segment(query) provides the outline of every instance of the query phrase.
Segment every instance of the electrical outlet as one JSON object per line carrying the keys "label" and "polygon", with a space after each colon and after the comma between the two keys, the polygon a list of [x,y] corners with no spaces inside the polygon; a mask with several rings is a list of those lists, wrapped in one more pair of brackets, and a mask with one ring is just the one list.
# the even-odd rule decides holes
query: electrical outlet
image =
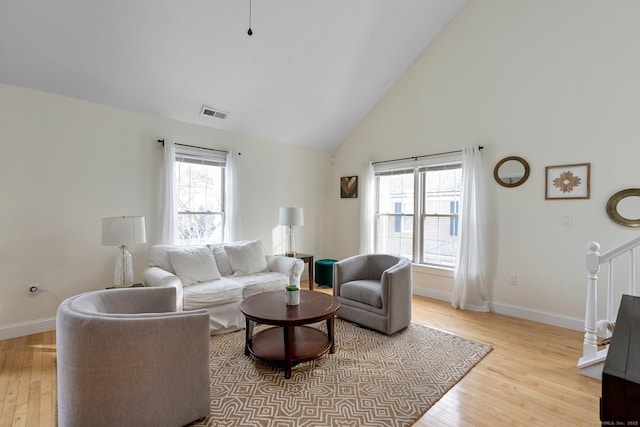
{"label": "electrical outlet", "polygon": [[516,274],[511,274],[510,273],[509,278],[510,285],[517,285],[518,278]]}
{"label": "electrical outlet", "polygon": [[39,284],[35,283],[31,284],[29,284],[28,290],[28,294],[30,295],[34,295],[38,294],[39,290]]}

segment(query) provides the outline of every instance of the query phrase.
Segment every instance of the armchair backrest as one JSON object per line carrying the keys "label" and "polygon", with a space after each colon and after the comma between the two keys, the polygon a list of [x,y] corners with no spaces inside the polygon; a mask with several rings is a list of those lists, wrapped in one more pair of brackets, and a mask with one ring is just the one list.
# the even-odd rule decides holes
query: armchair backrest
{"label": "armchair backrest", "polygon": [[102,315],[111,314],[167,313],[176,311],[176,295],[175,288],[171,287],[166,288],[137,288],[115,289],[88,292],[69,299],[65,302],[68,310],[85,314],[98,314]]}
{"label": "armchair backrest", "polygon": [[411,264],[409,260],[401,256],[385,254],[363,254],[347,258],[334,264],[334,279],[341,283],[353,280],[382,280],[382,276],[385,271],[397,265]]}
{"label": "armchair backrest", "polygon": [[209,413],[209,314],[204,310],[175,312],[175,287],[154,287],[104,290],[90,292],[68,298],[58,308],[56,320],[58,420],[59,427],[87,425],[97,426],[142,425],[167,426],[184,425]]}

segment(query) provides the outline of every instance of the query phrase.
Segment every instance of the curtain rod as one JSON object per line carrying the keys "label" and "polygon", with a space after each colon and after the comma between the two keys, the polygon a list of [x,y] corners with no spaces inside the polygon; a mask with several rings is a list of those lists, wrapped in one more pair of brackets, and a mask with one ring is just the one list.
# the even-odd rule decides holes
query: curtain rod
{"label": "curtain rod", "polygon": [[[200,149],[206,150],[215,151],[223,153],[228,154],[228,151],[210,148],[190,145],[178,143],[175,143],[175,145],[184,147]],[[156,141],[164,146],[165,139],[160,139]]]}
{"label": "curtain rod", "polygon": [[[402,158],[373,162],[372,163],[373,165],[391,162],[406,160],[418,160],[419,158],[423,158],[442,155],[448,154],[459,153],[463,151],[461,150],[453,150],[455,151],[451,151],[439,153],[424,155]],[[479,145],[479,149],[481,150],[485,147]]]}

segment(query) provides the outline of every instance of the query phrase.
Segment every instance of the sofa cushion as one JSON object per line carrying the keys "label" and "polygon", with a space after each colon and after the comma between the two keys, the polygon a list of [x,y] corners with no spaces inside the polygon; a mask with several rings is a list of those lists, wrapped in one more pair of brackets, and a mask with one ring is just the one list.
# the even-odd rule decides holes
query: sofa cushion
{"label": "sofa cushion", "polygon": [[216,263],[219,271],[222,276],[228,276],[233,275],[234,272],[230,262],[229,257],[227,253],[225,248],[227,245],[222,244],[218,245],[210,245],[213,252]]}
{"label": "sofa cushion", "polygon": [[289,277],[283,273],[267,271],[244,276],[234,276],[233,280],[243,285],[243,299],[263,292],[279,291],[283,291],[285,286],[289,284]]}
{"label": "sofa cushion", "polygon": [[169,252],[169,256],[175,274],[179,277],[182,282],[183,286],[189,286],[194,283],[210,281],[220,279],[221,276],[216,264],[212,251],[206,246],[200,247],[187,247],[171,250]]}
{"label": "sofa cushion", "polygon": [[231,303],[236,303],[238,304],[242,301],[243,285],[231,278],[222,277],[221,279],[213,281],[197,283],[190,286],[184,289],[183,300],[183,310],[193,310]]}
{"label": "sofa cushion", "polygon": [[153,267],[158,267],[171,273],[175,273],[173,270],[169,256],[169,251],[174,250],[179,247],[172,245],[153,245],[150,247],[149,262],[148,266]]}
{"label": "sofa cushion", "polygon": [[235,276],[242,276],[256,273],[264,271],[268,269],[265,251],[261,240],[257,240],[246,243],[224,246],[229,257],[230,263]]}

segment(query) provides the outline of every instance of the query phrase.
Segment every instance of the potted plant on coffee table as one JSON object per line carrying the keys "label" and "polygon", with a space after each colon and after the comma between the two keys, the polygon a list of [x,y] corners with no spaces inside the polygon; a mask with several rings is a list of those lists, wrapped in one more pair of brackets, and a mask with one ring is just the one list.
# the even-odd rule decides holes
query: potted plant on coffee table
{"label": "potted plant on coffee table", "polygon": [[285,286],[285,301],[286,305],[290,305],[291,306],[300,304],[300,290],[297,285],[294,284]]}

